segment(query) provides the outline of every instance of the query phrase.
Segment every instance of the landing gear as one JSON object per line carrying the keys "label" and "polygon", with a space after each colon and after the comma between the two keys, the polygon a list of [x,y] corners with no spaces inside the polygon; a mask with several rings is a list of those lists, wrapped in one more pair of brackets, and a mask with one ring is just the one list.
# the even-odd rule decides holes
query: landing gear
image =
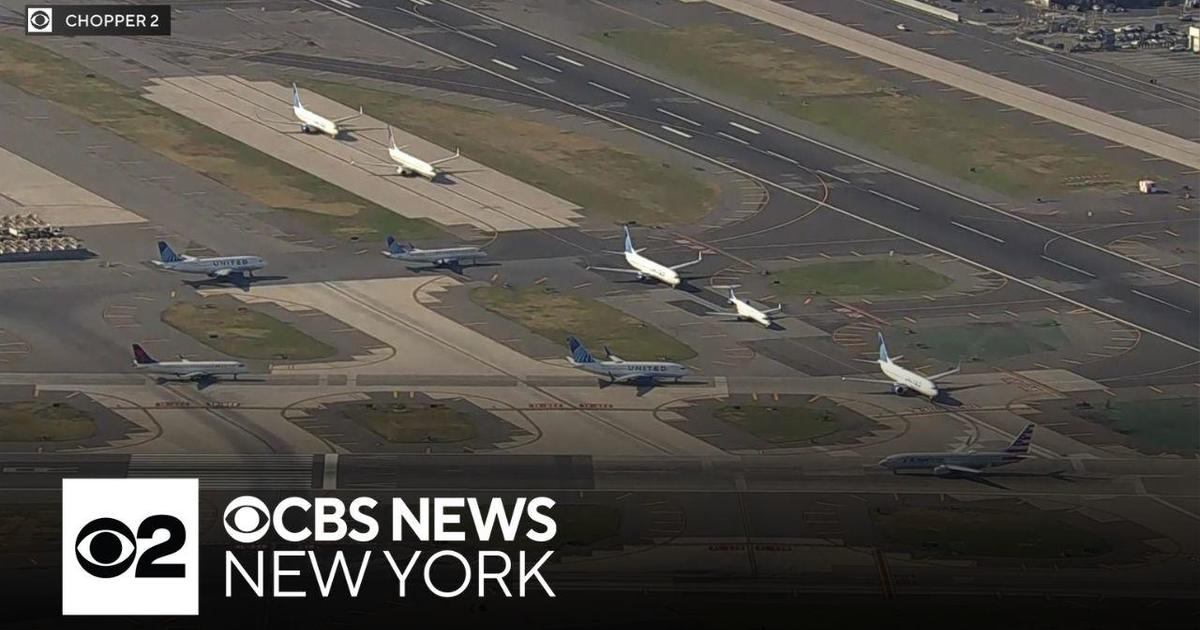
{"label": "landing gear", "polygon": [[302,133],[307,134],[312,133],[312,129],[306,124],[302,124],[300,127]]}

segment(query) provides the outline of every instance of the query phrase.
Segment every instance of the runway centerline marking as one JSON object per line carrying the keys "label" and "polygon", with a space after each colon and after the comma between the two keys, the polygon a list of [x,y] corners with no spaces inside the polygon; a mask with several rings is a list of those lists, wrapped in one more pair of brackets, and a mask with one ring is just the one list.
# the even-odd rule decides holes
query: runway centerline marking
{"label": "runway centerline marking", "polygon": [[666,110],[662,108],[655,108],[658,112],[684,122],[697,127],[702,127],[701,123],[692,120],[676,113]]}
{"label": "runway centerline marking", "polygon": [[1167,301],[1156,297],[1135,289],[1131,289],[1131,292],[1142,297],[1180,311],[1191,314],[1190,310]]}
{"label": "runway centerline marking", "polygon": [[728,140],[730,140],[743,145],[749,145],[750,143],[743,139],[726,133],[721,131],[717,131],[715,135],[719,136]]}
{"label": "runway centerline marking", "polygon": [[492,58],[491,61],[496,64],[506,68],[515,71],[519,69],[513,65],[498,59]]}
{"label": "runway centerline marking", "polygon": [[837,181],[848,184],[850,183],[848,180],[832,173],[827,172],[823,170],[816,170],[816,173],[823,176],[828,177]]}
{"label": "runway centerline marking", "polygon": [[734,127],[740,130],[756,135],[760,135],[759,131],[750,127],[740,124],[734,121],[730,121],[729,124]]}
{"label": "runway centerline marking", "polygon": [[1006,242],[1003,239],[974,228],[952,220],[950,223],[955,226],[978,235],[1002,244]]}
{"label": "runway centerline marking", "polygon": [[919,207],[915,205],[896,198],[873,189],[868,189],[870,193],[876,196],[916,211],[920,211]]}
{"label": "runway centerline marking", "polygon": [[1093,274],[1080,268],[1044,255],[1040,257],[1047,261],[1092,278],[1097,277]]}
{"label": "runway centerline marking", "polygon": [[630,97],[626,94],[593,81],[588,81],[588,84],[592,86],[624,99],[628,101]]}
{"label": "runway centerline marking", "polygon": [[569,58],[556,54],[555,57],[561,61],[581,68],[584,67],[584,64]]}
{"label": "runway centerline marking", "polygon": [[[921,246],[1000,276],[1035,291],[1097,314],[1194,352],[1200,352],[1200,348],[1191,344],[1048,289],[1030,281],[987,265],[893,228],[780,184],[772,180],[633,126],[587,106],[569,100],[461,57],[367,20],[318,0],[309,0],[310,3],[338,13],[351,20],[416,46],[487,73],[549,99],[576,109],[584,113],[641,136],[661,142],[680,151],[773,187],[777,189]],[[526,32],[504,22],[453,3],[448,0],[442,0],[447,4],[520,32]],[[947,191],[955,196],[1005,215],[1010,214],[959,194]],[[880,165],[878,166],[905,178],[932,187],[936,186]],[[1063,236],[1107,253],[1115,253],[1078,238],[1063,234]],[[1014,215],[1015,219],[1052,232],[1058,232]],[[647,77],[646,80],[662,85],[682,94],[691,94]],[[828,148],[867,163],[875,164],[834,147]],[[731,112],[727,107],[693,95],[696,99]],[[692,136],[660,124],[663,129],[685,137]],[[767,122],[768,126],[799,137],[804,137]],[[552,44],[560,45],[530,32],[530,36]],[[1158,271],[1157,268],[1138,262],[1140,266]],[[612,67],[625,70],[614,64],[603,62]],[[595,56],[579,53],[602,62]],[[1196,281],[1185,281],[1200,286]],[[804,138],[819,145],[817,141]]]}
{"label": "runway centerline marking", "polygon": [[[449,0],[443,0],[444,4],[460,10],[545,43],[570,51],[634,77],[742,117],[798,139],[850,158],[861,163],[885,170],[890,173],[1022,223],[1118,258],[1130,263],[1199,287],[1199,282],[1080,238],[1039,223],[1028,218],[1002,209],[953,190],[925,180],[781,126],[737,110],[733,108],[602,58],[527,30],[494,17],[455,3]],[[369,22],[365,22],[377,28],[384,28]],[[812,14],[822,16],[821,12]]]}
{"label": "runway centerline marking", "polygon": [[554,66],[531,57],[522,54],[521,58],[532,63],[550,70],[554,72],[559,73],[563,72],[562,70]]}
{"label": "runway centerline marking", "polygon": [[669,132],[685,138],[691,139],[693,137],[691,135],[682,131],[666,125],[660,125],[661,128]]}

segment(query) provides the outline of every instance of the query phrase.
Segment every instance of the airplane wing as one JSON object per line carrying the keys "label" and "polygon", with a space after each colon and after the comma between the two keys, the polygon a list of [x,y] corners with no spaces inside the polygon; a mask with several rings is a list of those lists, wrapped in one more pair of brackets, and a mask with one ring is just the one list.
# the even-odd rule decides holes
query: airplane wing
{"label": "airplane wing", "polygon": [[604,267],[594,267],[590,266],[586,269],[596,271],[604,271],[620,273],[637,274],[642,274],[639,271],[631,269],[614,268]]}
{"label": "airplane wing", "polygon": [[225,267],[223,268],[217,269],[207,274],[211,277],[219,278],[223,278],[228,276],[233,272],[232,268]]}
{"label": "airplane wing", "polygon": [[955,374],[959,372],[961,368],[961,364],[952,369],[936,374],[925,377],[931,381],[936,381],[941,378]]}
{"label": "airplane wing", "polygon": [[179,377],[191,380],[208,378],[212,376],[210,373],[202,371],[194,371],[194,372],[181,373]]}
{"label": "airplane wing", "polygon": [[702,251],[698,253],[698,257],[696,260],[683,263],[669,267],[673,270],[676,270],[688,267],[702,262],[703,258],[703,253]]}
{"label": "airplane wing", "polygon": [[[627,252],[623,251],[603,250],[603,253],[607,254],[616,255],[623,255]],[[633,253],[640,253],[646,251],[647,248],[636,248]]]}
{"label": "airplane wing", "polygon": [[850,377],[844,377],[843,375],[842,380],[845,381],[850,381],[870,383],[891,385],[895,384],[894,382],[889,380],[873,379]]}
{"label": "airplane wing", "polygon": [[632,373],[614,379],[614,383],[628,383],[651,379],[653,378],[649,375],[638,373]]}
{"label": "airplane wing", "polygon": [[359,113],[352,115],[332,120],[337,126],[341,124],[360,117],[364,115],[363,109],[360,107]]}
{"label": "airplane wing", "polygon": [[935,474],[944,475],[953,473],[973,475],[979,475],[984,474],[982,470],[959,465],[946,464],[942,464],[935,469]]}
{"label": "airplane wing", "polygon": [[764,310],[760,311],[764,314],[771,314],[783,311],[782,310],[782,306],[781,304],[774,308]]}

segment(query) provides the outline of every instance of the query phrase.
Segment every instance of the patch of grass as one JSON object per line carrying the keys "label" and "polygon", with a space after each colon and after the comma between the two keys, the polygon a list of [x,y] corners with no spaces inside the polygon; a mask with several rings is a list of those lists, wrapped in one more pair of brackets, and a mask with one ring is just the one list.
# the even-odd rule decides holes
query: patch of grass
{"label": "patch of grass", "polygon": [[837,262],[813,263],[782,270],[773,274],[773,284],[780,295],[820,294],[834,296],[859,295],[881,295],[937,291],[950,285],[952,280],[921,265],[903,260],[885,259]]}
{"label": "patch of grass", "polygon": [[26,503],[10,500],[0,508],[0,554],[29,554],[44,553],[61,547],[61,509],[59,505],[44,503]]}
{"label": "patch of grass", "polygon": [[1124,401],[1108,400],[1103,408],[1081,414],[1085,419],[1096,422],[1127,437],[1133,447],[1144,453],[1154,455],[1165,453],[1172,453],[1190,457],[1200,454],[1200,409],[1196,398],[1177,398]]}
{"label": "patch of grass", "polygon": [[563,344],[568,335],[575,334],[594,352],[601,351],[605,344],[616,354],[627,360],[685,360],[696,356],[695,350],[656,328],[619,310],[592,299],[562,294],[544,288],[510,289],[499,287],[477,287],[470,292],[471,299],[481,306],[521,325],[555,343]]}
{"label": "patch of grass", "polygon": [[776,406],[751,404],[747,405],[731,405],[718,408],[714,413],[715,418],[742,428],[753,435],[772,444],[817,443],[835,434],[845,437],[866,434],[873,424],[865,417],[833,409],[803,406]]}
{"label": "patch of grass", "polygon": [[282,359],[300,361],[319,359],[334,356],[336,349],[300,331],[290,324],[245,307],[232,307],[213,302],[177,302],[161,314],[162,321],[226,355],[247,359]]}
{"label": "patch of grass", "polygon": [[459,442],[473,439],[476,434],[475,427],[466,414],[446,406],[424,405],[407,405],[400,403],[341,404],[338,409],[341,414],[361,424],[386,440],[393,443],[444,442]]}
{"label": "patch of grass", "polygon": [[65,403],[53,402],[19,401],[17,402],[0,402],[0,442],[68,441],[85,439],[94,435],[96,428],[95,422],[83,412]]}
{"label": "patch of grass", "polygon": [[613,538],[619,534],[622,520],[620,510],[610,506],[593,504],[566,504],[558,503],[549,511],[558,528],[554,541],[562,546],[583,547],[590,547],[602,541]]}
{"label": "patch of grass", "polygon": [[1052,195],[1070,192],[1065,179],[1085,176],[1117,182],[1119,169],[1099,155],[1071,148],[1022,126],[994,117],[981,117],[975,109],[952,101],[908,94],[903,86],[866,74],[850,64],[790,48],[775,41],[759,39],[723,25],[702,24],[666,30],[607,31],[592,38],[649,63],[777,109],[930,166],[954,176],[1012,195]]}
{"label": "patch of grass", "polygon": [[553,126],[508,115],[394,93],[305,78],[306,86],[340,102],[364,106],[376,118],[389,119],[398,127],[446,148],[459,147],[469,158],[581,206],[588,213],[623,222],[632,221],[650,224],[687,223],[714,210],[718,188],[699,179],[688,171],[643,157],[586,135],[569,132]]}
{"label": "patch of grass", "polygon": [[0,37],[0,80],[36,96],[50,100],[90,122],[209,177],[272,208],[308,219],[332,235],[382,238],[387,231],[415,239],[435,235],[439,231],[432,223],[403,217],[148,100],[135,91],[91,72],[73,61],[15,37]]}
{"label": "patch of grass", "polygon": [[923,328],[913,335],[891,335],[898,341],[896,353],[919,354],[946,361],[995,361],[1044,352],[1056,351],[1065,346],[1068,340],[1057,320],[1048,319],[1040,322],[1021,322],[976,324]]}
{"label": "patch of grass", "polygon": [[885,547],[890,550],[911,552],[916,557],[951,558],[1027,558],[1031,559],[1084,558],[1100,556],[1112,551],[1111,543],[1103,537],[1060,516],[1027,507],[1000,509],[954,507],[938,508],[903,506],[883,512],[875,512],[872,516]]}

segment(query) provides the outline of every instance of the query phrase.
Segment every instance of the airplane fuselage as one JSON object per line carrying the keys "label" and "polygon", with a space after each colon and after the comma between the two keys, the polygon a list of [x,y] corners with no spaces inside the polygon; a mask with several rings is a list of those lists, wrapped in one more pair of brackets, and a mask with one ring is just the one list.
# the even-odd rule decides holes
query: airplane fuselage
{"label": "airplane fuselage", "polygon": [[592,363],[574,363],[575,367],[606,377],[612,380],[617,380],[637,375],[646,379],[654,380],[673,379],[678,380],[688,375],[688,369],[683,365],[671,362],[623,361],[597,361]]}
{"label": "airplane fuselage", "polygon": [[746,302],[740,299],[731,299],[732,302],[735,307],[738,318],[753,321],[769,328],[772,322],[770,316]]}
{"label": "airplane fuselage", "polygon": [[883,374],[895,384],[893,388],[896,393],[903,393],[910,390],[917,392],[932,399],[939,395],[939,390],[932,381],[893,362],[881,360],[877,362]]}
{"label": "airplane fuselage", "polygon": [[435,264],[447,264],[460,261],[472,261],[487,257],[487,252],[475,247],[457,247],[448,248],[413,250],[401,253],[384,252],[386,256],[396,259],[412,262],[421,262]]}
{"label": "airplane fuselage", "polygon": [[416,174],[431,180],[437,177],[440,172],[436,167],[429,163],[407,153],[396,147],[391,147],[389,150],[389,155],[392,160],[398,164],[398,173],[402,175],[412,174]]}
{"label": "airplane fuselage", "polygon": [[904,453],[888,456],[879,462],[879,466],[892,470],[931,470],[938,471],[953,466],[979,470],[1014,463],[1026,458],[1025,454],[996,452],[982,452],[978,453]]}
{"label": "airplane fuselage", "polygon": [[639,272],[640,276],[652,278],[673,287],[678,286],[681,282],[679,274],[674,270],[647,258],[636,252],[625,252],[624,256],[628,265]]}
{"label": "airplane fuselage", "polygon": [[341,130],[335,122],[299,106],[293,106],[294,115],[301,123],[303,131],[327,134],[333,137],[337,137]]}
{"label": "airplane fuselage", "polygon": [[168,270],[186,273],[202,273],[212,276],[221,275],[224,270],[235,273],[252,272],[263,268],[267,265],[261,257],[253,256],[232,256],[228,257],[195,258],[180,260],[172,262],[152,261],[155,265]]}
{"label": "airplane fuselage", "polygon": [[234,361],[174,361],[143,364],[134,363],[136,369],[152,374],[173,376],[183,378],[197,378],[207,376],[232,375],[240,374],[246,372],[246,367],[243,363]]}

